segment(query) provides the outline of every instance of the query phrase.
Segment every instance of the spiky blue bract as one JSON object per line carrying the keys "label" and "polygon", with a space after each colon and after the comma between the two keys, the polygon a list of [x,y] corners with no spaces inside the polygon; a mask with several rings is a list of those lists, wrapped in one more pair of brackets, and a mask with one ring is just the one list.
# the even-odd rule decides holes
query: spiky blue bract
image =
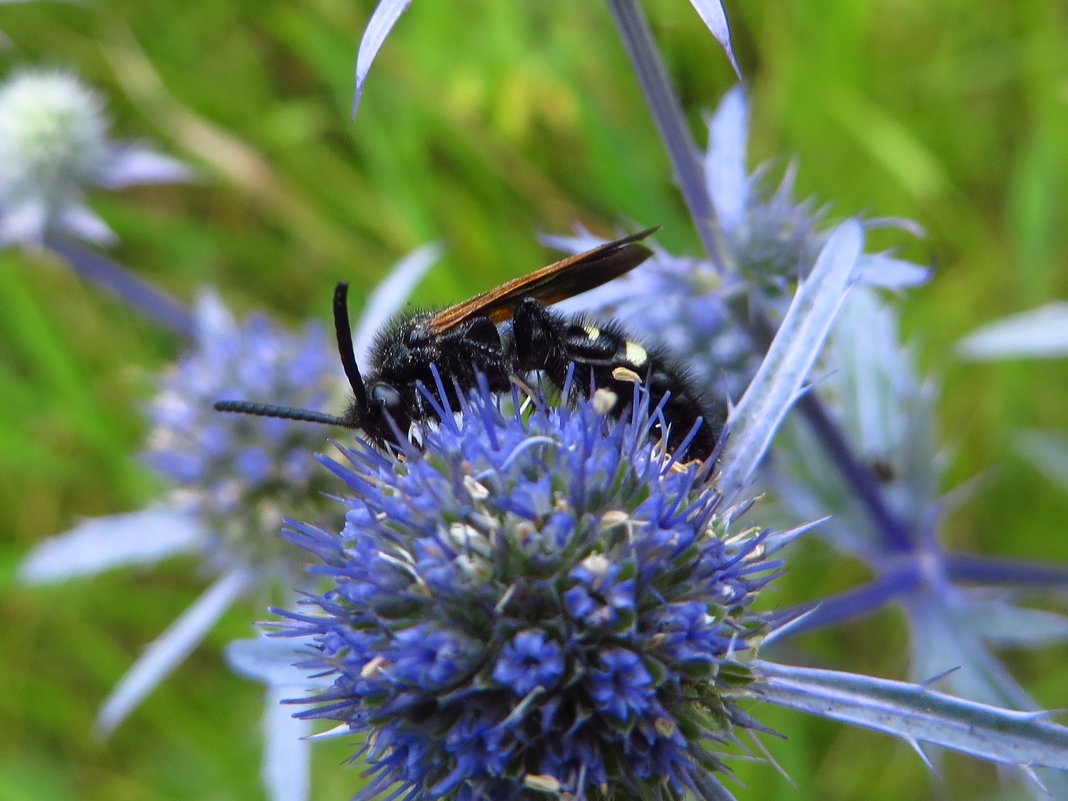
{"label": "spiky blue bract", "polygon": [[309,570],[334,582],[331,590],[307,600],[316,611],[286,613],[281,634],[304,640],[315,651],[305,668],[334,675],[334,684],[303,717],[340,722],[367,739],[356,756],[369,764],[370,782],[356,797],[457,800],[542,798],[545,791],[580,799],[729,798],[717,778],[735,725],[753,725],[720,692],[750,680],[745,663],[754,656],[764,623],[748,606],[779,569],[767,556],[779,540],[756,529],[729,535],[721,519],[720,498],[701,464],[680,464],[648,436],[653,426],[640,403],[620,420],[605,413],[605,396],[560,408],[539,401],[525,414],[479,390],[466,399],[462,413],[425,432],[423,446],[395,460],[360,445],[329,465],[348,487],[346,523],[341,533],[295,523],[290,538],[323,561]]}

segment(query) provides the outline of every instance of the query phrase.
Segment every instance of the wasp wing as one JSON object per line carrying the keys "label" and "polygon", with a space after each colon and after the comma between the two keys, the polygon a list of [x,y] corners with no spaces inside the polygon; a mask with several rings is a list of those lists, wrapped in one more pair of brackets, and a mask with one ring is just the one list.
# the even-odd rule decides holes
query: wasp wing
{"label": "wasp wing", "polygon": [[468,319],[478,316],[489,317],[495,324],[510,319],[523,299],[531,298],[550,305],[599,286],[633,269],[650,257],[653,252],[638,241],[658,230],[657,226],[605,244],[593,249],[556,262],[527,275],[507,282],[489,291],[438,312],[427,321],[426,328],[431,334],[441,334]]}

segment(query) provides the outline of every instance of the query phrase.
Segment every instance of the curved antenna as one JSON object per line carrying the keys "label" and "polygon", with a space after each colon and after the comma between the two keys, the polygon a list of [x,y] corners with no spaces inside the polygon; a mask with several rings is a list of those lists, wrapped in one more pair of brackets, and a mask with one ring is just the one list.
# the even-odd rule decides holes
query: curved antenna
{"label": "curved antenna", "polygon": [[339,281],[335,289],[333,305],[334,319],[338,350],[345,373],[355,397],[356,406],[360,411],[360,417],[365,416],[368,405],[366,390],[354,354],[351,327],[348,314],[347,303],[348,283]]}
{"label": "curved antenna", "polygon": [[348,427],[354,427],[342,418],[315,411],[273,404],[244,401],[227,401],[217,401],[214,405],[215,411],[247,414],[252,415]]}

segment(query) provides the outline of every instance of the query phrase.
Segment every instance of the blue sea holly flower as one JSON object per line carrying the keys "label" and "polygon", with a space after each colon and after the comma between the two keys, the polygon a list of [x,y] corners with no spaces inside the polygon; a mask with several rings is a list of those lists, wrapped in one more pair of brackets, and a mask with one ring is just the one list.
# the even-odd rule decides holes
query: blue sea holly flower
{"label": "blue sea holly flower", "polygon": [[363,800],[391,792],[409,799],[523,799],[546,791],[575,798],[729,798],[713,773],[727,771],[723,755],[734,742],[733,727],[753,725],[723,692],[745,683],[765,626],[749,605],[780,568],[768,556],[790,537],[756,529],[729,531],[721,498],[699,462],[681,463],[648,435],[656,426],[643,399],[620,420],[605,412],[615,398],[603,393],[563,408],[536,397],[532,409],[512,398],[495,398],[482,388],[464,399],[459,412],[423,429],[421,449],[406,445],[395,459],[359,443],[328,465],[349,489],[341,530],[295,522],[289,537],[323,562],[308,569],[333,585],[307,601],[316,611],[285,611],[280,634],[306,643],[313,654],[302,667],[334,677],[334,684],[302,718],[335,721],[367,738],[357,756],[370,764],[371,781],[356,797]]}
{"label": "blue sea holly flower", "polygon": [[[770,165],[762,165],[750,173],[746,165],[749,118],[748,99],[742,86],[736,86],[725,94],[715,112],[709,119],[708,145],[704,157],[704,182],[723,232],[724,260],[729,268],[728,285],[741,280],[747,293],[763,296],[767,302],[775,302],[788,295],[796,280],[805,276],[833,229],[826,223],[827,209],[819,206],[811,199],[796,201],[793,196],[797,165],[789,164],[776,187],[769,186]],[[898,289],[922,283],[928,279],[930,271],[917,265],[893,258],[889,253],[862,254],[857,267],[857,280],[862,283]],[[862,221],[866,229],[894,226],[918,235],[922,233],[915,224],[903,219],[877,219]]]}
{"label": "blue sea holly flower", "polygon": [[440,424],[421,426],[418,448],[404,440],[396,455],[384,455],[359,442],[337,462],[325,460],[351,491],[341,530],[295,522],[289,536],[321,562],[309,570],[333,586],[305,600],[314,610],[284,612],[280,633],[311,652],[301,667],[334,683],[301,718],[340,722],[328,734],[361,733],[370,781],[356,798],[527,799],[546,793],[579,799],[731,799],[721,781],[727,753],[743,730],[766,731],[737,704],[762,701],[889,732],[913,744],[933,743],[1008,765],[1068,769],[1068,729],[1050,724],[1040,714],[1018,713],[939,694],[928,687],[849,674],[779,665],[757,659],[758,646],[772,632],[767,617],[750,612],[752,600],[780,569],[767,558],[801,532],[734,528],[749,503],[738,502],[801,387],[841,304],[863,245],[863,229],[851,220],[832,234],[786,315],[765,361],[732,414],[730,434],[718,459],[714,485],[704,464],[682,464],[649,438],[658,425],[640,395],[622,420],[607,414],[618,399],[602,391],[570,408],[555,408],[536,395],[530,409],[513,393],[510,404],[479,388],[455,410],[437,409]]}
{"label": "blue sea holly flower", "polygon": [[48,235],[59,234],[95,243],[109,242],[114,236],[107,224],[83,203],[85,190],[95,187],[113,189],[139,184],[184,181],[192,178],[192,171],[185,165],[139,144],[113,141],[108,137],[109,120],[105,117],[103,99],[73,76],[57,70],[36,69],[11,72],[0,84],[0,247],[15,244],[41,246]]}

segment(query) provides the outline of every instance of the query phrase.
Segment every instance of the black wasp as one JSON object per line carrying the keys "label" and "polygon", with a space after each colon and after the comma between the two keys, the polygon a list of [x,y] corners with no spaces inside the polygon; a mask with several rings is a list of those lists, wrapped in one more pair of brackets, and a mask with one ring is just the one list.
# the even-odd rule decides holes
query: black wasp
{"label": "black wasp", "polygon": [[[584,393],[592,387],[611,389],[619,398],[612,412],[618,416],[631,404],[634,382],[643,382],[649,390],[652,407],[668,397],[661,410],[669,429],[667,447],[677,449],[699,420],[701,424],[687,447],[686,456],[704,459],[712,453],[725,418],[724,410],[693,387],[684,369],[661,349],[648,347],[630,338],[617,322],[597,322],[583,315],[569,317],[546,306],[594,288],[635,268],[653,254],[640,241],[658,229],[652,228],[562,260],[439,312],[403,312],[377,335],[366,379],[355,361],[347,303],[348,284],[338,283],[334,294],[333,311],[339,354],[355,398],[341,416],[265,403],[226,400],[214,404],[217,410],[337,425],[360,430],[379,448],[394,439],[394,429],[406,433],[412,422],[437,418],[436,412],[416,384],[439,396],[430,366],[435,364],[448,395],[448,408],[459,408],[456,393],[476,387],[478,374],[484,375],[491,391],[509,391],[512,377],[539,370],[559,389],[564,384],[570,364],[576,364],[572,385]],[[511,332],[497,326],[511,319]]]}

